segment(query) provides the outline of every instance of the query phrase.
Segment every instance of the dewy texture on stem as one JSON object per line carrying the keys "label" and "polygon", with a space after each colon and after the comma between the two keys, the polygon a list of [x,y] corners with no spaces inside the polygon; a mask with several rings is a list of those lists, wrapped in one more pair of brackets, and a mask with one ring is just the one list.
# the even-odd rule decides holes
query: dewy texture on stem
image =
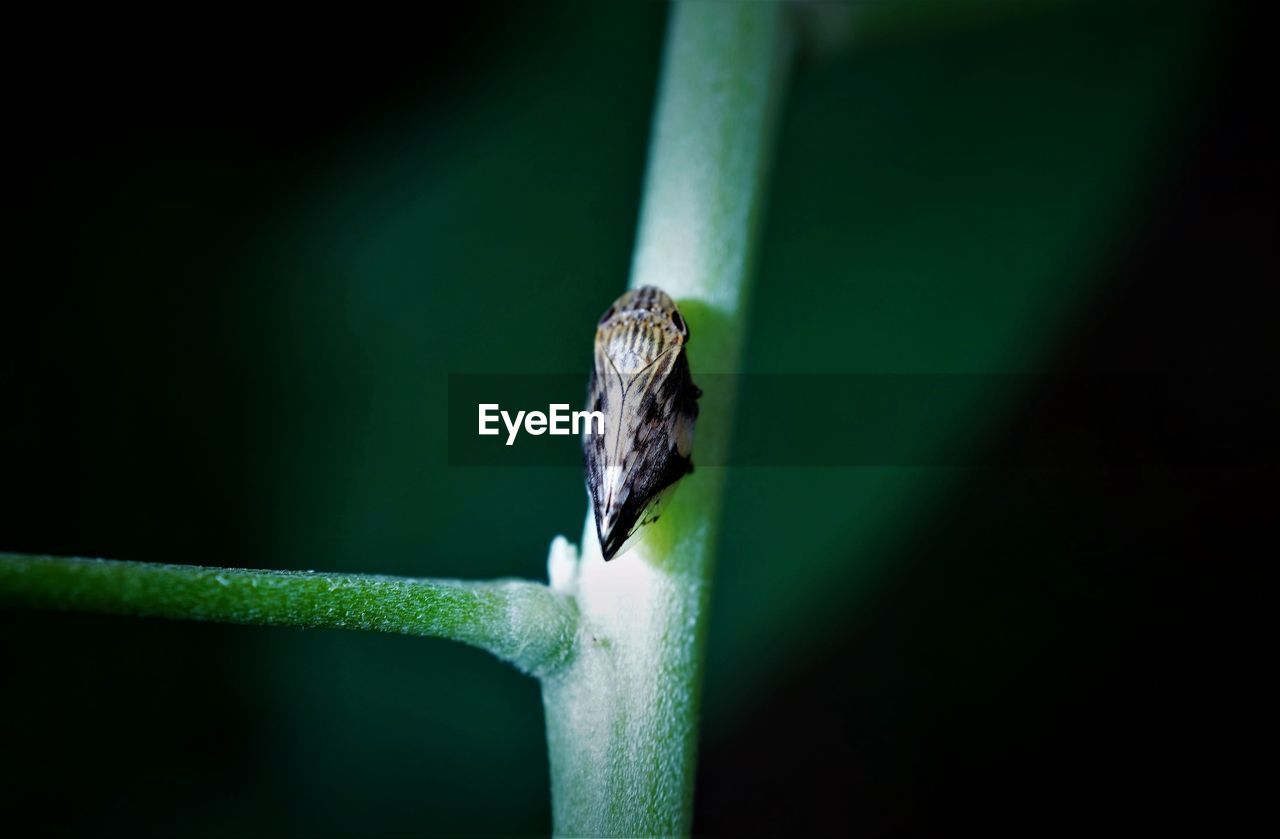
{"label": "dewy texture on stem", "polygon": [[470,582],[307,572],[267,571],[71,558],[0,554],[0,604],[263,625],[348,629],[448,638],[478,646],[536,676],[551,672],[569,655],[575,631],[576,613],[570,600],[542,585],[525,581]]}
{"label": "dewy texture on stem", "polygon": [[[543,679],[556,834],[579,836],[680,835],[690,831],[708,586],[720,512],[723,469],[699,466],[686,478],[661,520],[646,529],[633,549],[605,564],[589,511],[579,556],[562,536],[553,543],[549,563],[553,586],[576,597],[580,614],[577,652],[563,668]],[[774,125],[791,53],[790,9],[779,3],[684,2],[675,6],[667,38],[630,285],[655,285],[673,296],[690,327],[688,350],[693,375],[736,372],[747,303],[747,290]],[[733,375],[705,380],[692,459],[719,462],[729,439]]]}

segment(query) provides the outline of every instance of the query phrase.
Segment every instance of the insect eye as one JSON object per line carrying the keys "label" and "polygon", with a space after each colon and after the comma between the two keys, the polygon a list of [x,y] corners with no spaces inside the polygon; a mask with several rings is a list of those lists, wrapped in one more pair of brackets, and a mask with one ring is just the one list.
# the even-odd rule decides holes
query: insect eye
{"label": "insect eye", "polygon": [[682,333],[686,332],[686,327],[682,317],[678,311],[673,311],[671,314],[671,319],[677,330]]}
{"label": "insect eye", "polygon": [[613,307],[609,308],[600,319],[597,325],[602,325],[614,315],[617,310]]}

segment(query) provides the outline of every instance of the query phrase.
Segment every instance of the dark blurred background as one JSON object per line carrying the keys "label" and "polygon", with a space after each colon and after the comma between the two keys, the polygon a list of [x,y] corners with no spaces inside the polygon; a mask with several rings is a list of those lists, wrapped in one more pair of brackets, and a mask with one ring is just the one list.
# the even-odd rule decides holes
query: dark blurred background
{"label": "dark blurred background", "polygon": [[[1038,833],[1103,826],[1227,828],[1264,810],[1271,786],[1255,765],[1275,750],[1265,623],[1274,491],[1276,200],[1270,20],[1243,3],[863,3],[845,51],[801,61],[782,120],[744,367],[762,373],[1008,373],[1121,370],[1153,377],[1150,429],[1111,425],[1106,410],[1001,392],[897,428],[902,444],[927,453],[960,425],[983,424],[989,464],[1033,426],[1088,451],[1119,451],[1127,433],[1144,456],[1071,468],[741,467],[731,472],[714,593],[695,822],[697,832]],[[574,468],[449,468],[444,435],[448,373],[583,372],[594,319],[626,283],[665,17],[663,4],[501,3],[431,9],[426,23],[225,17],[17,16],[4,55],[4,246],[0,251],[0,549],[152,561],[463,577],[543,577],[550,538],[580,534],[586,495]],[[0,792],[7,820],[56,833],[374,835],[549,830],[548,783],[538,685],[479,652],[436,640],[3,611]],[[1190,383],[1219,375],[1240,380],[1240,392],[1210,398]],[[849,417],[846,434],[890,434]],[[1224,444],[1258,454],[1214,463]],[[742,415],[744,439],[770,417]]]}

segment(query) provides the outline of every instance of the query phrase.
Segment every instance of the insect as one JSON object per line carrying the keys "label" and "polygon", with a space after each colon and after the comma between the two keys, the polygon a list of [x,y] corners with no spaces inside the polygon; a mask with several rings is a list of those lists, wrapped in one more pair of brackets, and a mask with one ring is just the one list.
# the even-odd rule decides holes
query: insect
{"label": "insect", "polygon": [[599,320],[595,338],[593,370],[589,386],[588,409],[604,414],[603,434],[593,434],[589,423],[583,441],[586,480],[604,560],[609,560],[625,550],[640,528],[656,520],[681,477],[693,471],[691,456],[693,432],[701,391],[693,384],[687,359],[688,327],[671,298],[658,288],[647,286],[632,290],[617,299]]}

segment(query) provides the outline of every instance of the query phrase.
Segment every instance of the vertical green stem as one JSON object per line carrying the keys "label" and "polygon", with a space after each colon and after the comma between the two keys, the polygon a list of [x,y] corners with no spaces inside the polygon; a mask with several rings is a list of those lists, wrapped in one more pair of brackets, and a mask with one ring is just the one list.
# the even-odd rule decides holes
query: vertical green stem
{"label": "vertical green stem", "polygon": [[[589,513],[577,562],[561,540],[553,546],[551,564],[557,586],[575,594],[582,615],[576,653],[567,665],[543,680],[552,780],[555,829],[559,835],[680,835],[690,831],[708,588],[721,505],[723,468],[701,467],[685,479],[669,508],[633,549],[609,564],[604,563]],[[674,296],[691,328],[690,359],[693,375],[736,372],[747,307],[748,283],[773,132],[793,44],[786,5],[773,3],[683,2],[674,7],[667,39],[630,285],[657,285]],[[720,464],[729,442],[734,383],[732,375],[704,380],[693,460]]]}

